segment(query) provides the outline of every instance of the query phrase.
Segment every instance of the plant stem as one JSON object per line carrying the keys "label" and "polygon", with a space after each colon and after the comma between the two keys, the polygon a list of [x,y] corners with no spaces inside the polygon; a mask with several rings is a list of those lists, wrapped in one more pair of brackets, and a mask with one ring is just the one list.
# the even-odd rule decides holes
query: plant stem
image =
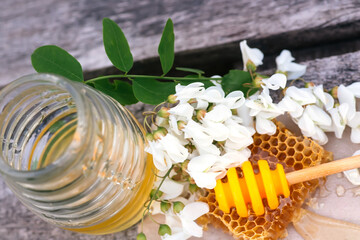
{"label": "plant stem", "polygon": [[143,220],[146,214],[149,212],[150,208],[151,205],[158,193],[160,188],[161,187],[165,180],[169,175],[174,166],[173,164],[164,176],[155,192],[149,202],[146,208],[143,213],[142,221],[141,221],[143,224]]}
{"label": "plant stem", "polygon": [[125,75],[111,75],[98,77],[87,80],[86,83],[91,83],[100,80],[112,78],[144,78],[153,79],[172,80],[192,80],[190,81],[196,80],[200,81],[213,80],[220,80],[220,78],[209,78],[205,77],[195,78],[175,77],[154,76],[148,75],[129,75],[123,74]]}

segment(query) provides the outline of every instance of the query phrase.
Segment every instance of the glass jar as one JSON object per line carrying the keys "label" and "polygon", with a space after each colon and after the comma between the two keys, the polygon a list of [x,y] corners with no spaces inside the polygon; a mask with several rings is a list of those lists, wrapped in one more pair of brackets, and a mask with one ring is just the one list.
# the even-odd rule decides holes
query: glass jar
{"label": "glass jar", "polygon": [[21,78],[6,86],[0,93],[0,171],[8,186],[29,209],[46,221],[68,230],[92,234],[105,234],[123,230],[133,225],[141,219],[144,206],[152,187],[155,176],[152,171],[152,161],[144,151],[145,139],[143,130],[136,120],[128,111],[112,98],[103,94],[84,84],[71,81],[59,76],[47,74],[33,74]]}

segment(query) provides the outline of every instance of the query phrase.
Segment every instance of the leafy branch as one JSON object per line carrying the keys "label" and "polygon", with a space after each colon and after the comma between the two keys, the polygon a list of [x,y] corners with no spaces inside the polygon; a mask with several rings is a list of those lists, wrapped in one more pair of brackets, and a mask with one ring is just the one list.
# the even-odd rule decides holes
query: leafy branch
{"label": "leafy branch", "polygon": [[32,65],[37,72],[44,73],[51,73],[60,75],[70,80],[84,83],[112,97],[123,105],[133,104],[139,101],[149,104],[158,104],[167,99],[168,95],[174,94],[176,84],[187,85],[191,83],[200,81],[204,83],[205,87],[213,86],[212,80],[221,81],[221,85],[227,93],[237,90],[241,90],[245,94],[251,89],[247,85],[251,79],[247,72],[236,70],[232,70],[222,78],[211,78],[203,76],[204,72],[202,70],[182,67],[177,67],[176,70],[193,74],[182,77],[177,77],[165,76],[173,68],[174,58],[175,39],[174,28],[172,20],[168,19],[164,28],[158,48],[158,52],[163,73],[161,76],[143,75],[127,74],[133,68],[133,57],[127,40],[121,28],[112,20],[108,18],[103,18],[103,41],[106,54],[113,65],[124,74],[101,76],[84,81],[81,64],[70,54],[66,50],[54,45],[49,45],[40,47],[34,51],[31,57]]}

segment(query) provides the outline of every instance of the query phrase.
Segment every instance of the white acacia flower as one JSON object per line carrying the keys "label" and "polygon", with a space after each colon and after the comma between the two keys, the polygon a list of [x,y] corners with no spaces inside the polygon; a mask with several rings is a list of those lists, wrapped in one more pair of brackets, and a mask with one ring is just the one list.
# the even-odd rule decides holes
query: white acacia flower
{"label": "white acacia flower", "polygon": [[351,133],[350,138],[353,143],[360,143],[360,112],[356,112],[354,117],[350,120],[348,120],[348,124],[351,128]]}
{"label": "white acacia flower", "polygon": [[298,88],[294,86],[290,86],[286,91],[285,96],[289,96],[290,97],[295,101],[301,105],[304,105],[316,103],[316,98],[311,89],[309,88]]}
{"label": "white acacia flower", "polygon": [[220,152],[221,153],[219,148],[213,144],[208,145],[204,145],[201,143],[200,143],[193,141],[194,147],[195,145],[197,152],[200,154],[198,155],[209,154],[219,156],[220,156]]}
{"label": "white acacia flower", "polygon": [[244,95],[242,91],[232,91],[234,92],[230,92],[221,103],[222,104],[226,106],[231,109],[236,109],[241,107],[245,102],[245,100]]}
{"label": "white acacia flower", "polygon": [[178,214],[181,220],[182,225],[184,232],[184,233],[197,237],[202,237],[203,231],[202,232],[202,227],[196,224],[195,220],[201,216],[209,212],[209,205],[203,202],[194,202],[186,205],[182,211]]}
{"label": "white acacia flower", "polygon": [[330,127],[332,123],[331,117],[322,109],[319,107],[315,105],[308,105],[305,109],[305,113],[309,116],[314,123],[320,127]]}
{"label": "white acacia flower", "polygon": [[[170,179],[171,178],[166,178],[161,186],[159,190],[163,192],[163,194],[161,197],[161,198],[166,200],[173,199],[180,196],[182,194],[184,187],[184,185]],[[161,181],[159,180],[153,185],[156,187],[158,187]]]}
{"label": "white acacia flower", "polygon": [[[344,172],[345,177],[353,184],[356,185],[360,185],[360,175],[359,168],[355,169],[353,169],[345,171]],[[359,150],[355,152],[352,156],[360,155],[360,150]]]}
{"label": "white acacia flower", "polygon": [[271,77],[267,79],[263,79],[262,82],[267,88],[273,90],[277,90],[280,88],[284,89],[286,85],[287,79],[285,75],[280,73],[277,73],[271,76]]}
{"label": "white acacia flower", "polygon": [[323,105],[327,111],[333,108],[334,104],[334,98],[328,93],[324,92],[322,83],[321,85],[320,85],[313,87],[313,91],[314,95],[318,98],[321,104],[316,104],[320,106]]}
{"label": "white acacia flower", "polygon": [[330,113],[332,120],[332,125],[331,129],[334,131],[335,135],[337,138],[341,138],[347,123],[347,119],[346,118],[348,110],[348,104],[345,103],[329,110],[327,111]]}
{"label": "white acacia flower", "polygon": [[232,114],[231,109],[226,106],[221,104],[219,105],[215,105],[213,109],[205,114],[204,120],[216,122],[223,122],[230,118],[231,118]]}
{"label": "white acacia flower", "polygon": [[349,90],[353,93],[356,98],[360,98],[360,82],[355,82],[350,85],[346,87]]}
{"label": "white acacia flower", "polygon": [[221,155],[221,160],[216,162],[214,165],[218,168],[228,169],[228,168],[241,166],[246,160],[247,162],[251,154],[251,151],[247,148],[244,149],[239,151],[233,150],[231,150],[227,152],[222,156]]}
{"label": "white acacia flower", "polygon": [[249,60],[256,66],[262,65],[262,61],[264,57],[264,55],[259,49],[255,48],[251,48],[247,45],[247,41],[245,40],[244,40],[240,42],[240,47],[242,55],[242,59],[244,64],[244,70],[247,70],[246,65],[247,64]]}
{"label": "white acacia flower", "polygon": [[318,127],[314,122],[307,112],[304,112],[302,116],[300,118],[298,122],[298,125],[301,130],[301,131],[305,136],[313,138],[314,140],[318,141],[319,144],[322,145],[327,143],[328,139],[326,135],[323,130]]}
{"label": "white acacia flower", "polygon": [[263,87],[263,91],[259,94],[255,94],[250,97],[249,100],[247,100],[245,104],[249,109],[250,107],[250,116],[255,116],[259,114],[261,112],[273,113],[273,117],[279,116],[279,115],[283,114],[283,112],[277,105],[273,103],[271,98],[269,94],[269,91],[267,87]]}
{"label": "white acacia flower", "polygon": [[338,88],[337,93],[337,94],[339,101],[340,104],[346,103],[349,105],[349,109],[347,114],[347,118],[350,122],[355,115],[356,109],[356,102],[355,97],[351,90],[348,89],[348,88],[341,84]]}
{"label": "white acacia flower", "polygon": [[190,104],[186,102],[187,103],[180,103],[174,107],[169,109],[168,112],[173,115],[175,115],[179,117],[184,117],[187,121],[191,119],[193,115],[194,111],[194,109]]}
{"label": "white acacia flower", "polygon": [[205,127],[207,132],[211,135],[214,140],[219,141],[224,141],[228,138],[230,130],[222,123],[213,121],[207,118],[204,118],[202,122],[203,122],[203,126]]}
{"label": "white acacia flower", "polygon": [[161,144],[164,150],[169,156],[172,161],[176,163],[182,162],[186,160],[188,156],[188,150],[180,143],[179,139],[171,134],[167,134],[159,140],[158,140],[160,144]]}
{"label": "white acacia flower", "polygon": [[276,59],[277,69],[283,72],[286,72],[289,80],[297,79],[298,78],[305,74],[306,70],[306,66],[304,65],[299,64],[292,62],[296,59],[292,57],[290,50],[283,50],[280,54]]}
{"label": "white acacia flower", "polygon": [[204,84],[200,82],[196,82],[185,86],[180,84],[177,84],[175,88],[176,93],[175,95],[178,101],[179,99],[180,103],[182,103],[186,102],[191,99],[194,98],[195,98],[203,94],[204,90],[205,92]]}
{"label": "white acacia flower", "polygon": [[189,121],[186,125],[182,131],[185,133],[184,137],[186,138],[193,139],[191,140],[199,145],[205,146],[209,146],[213,142],[213,138],[207,131],[207,129],[200,124],[192,120],[189,120]]}
{"label": "white acacia flower", "polygon": [[225,94],[221,86],[212,86],[205,89],[205,90],[203,94],[196,97],[198,101],[201,100],[205,101],[209,103],[219,103],[223,101],[224,99]]}
{"label": "white acacia flower", "polygon": [[164,150],[162,145],[155,141],[149,141],[148,145],[145,150],[147,152],[151,154],[152,154],[153,160],[153,162],[156,168],[161,171],[165,171],[171,168],[172,162],[171,160]]}
{"label": "white acacia flower", "polygon": [[196,224],[195,220],[201,216],[209,212],[209,207],[206,203],[202,202],[193,202],[185,205],[184,209],[177,214],[166,214],[166,222],[171,228],[173,232],[172,235],[166,235],[162,237],[162,240],[182,240],[190,238],[191,236],[198,237],[202,237],[203,233],[202,227]]}
{"label": "white acacia flower", "polygon": [[250,108],[245,105],[247,104],[244,104],[235,110],[237,110],[237,117],[238,115],[241,119],[244,126],[253,127],[253,123],[254,117],[252,116],[250,116]]}
{"label": "white acacia flower", "polygon": [[231,131],[229,132],[229,136],[225,143],[225,148],[231,150],[241,150],[245,148],[253,143],[253,139],[252,136],[255,132],[255,130],[251,127],[247,127],[240,124],[232,119],[228,119],[225,123],[225,124]]}
{"label": "white acacia flower", "polygon": [[300,117],[303,113],[304,109],[303,109],[302,105],[292,99],[289,95],[285,95],[283,99],[278,103],[278,107],[284,111],[289,113],[292,118],[296,118]]}
{"label": "white acacia flower", "polygon": [[198,187],[203,188],[213,189],[216,185],[216,177],[222,172],[216,171],[212,171],[211,168],[216,162],[220,160],[220,157],[218,156],[213,155],[209,154],[201,154],[200,156],[192,158],[189,163],[187,167],[188,172],[195,182]]}
{"label": "white acacia flower", "polygon": [[263,134],[272,135],[276,133],[276,126],[272,121],[262,117],[258,115],[257,117],[256,115],[256,130],[259,134]]}
{"label": "white acacia flower", "polygon": [[173,163],[177,163],[182,162],[186,160],[189,154],[187,149],[181,143],[178,138],[177,138],[171,134],[168,134],[158,140],[154,141],[149,141],[149,145],[145,150],[153,156],[153,161],[156,168],[161,171],[165,171],[169,169]]}

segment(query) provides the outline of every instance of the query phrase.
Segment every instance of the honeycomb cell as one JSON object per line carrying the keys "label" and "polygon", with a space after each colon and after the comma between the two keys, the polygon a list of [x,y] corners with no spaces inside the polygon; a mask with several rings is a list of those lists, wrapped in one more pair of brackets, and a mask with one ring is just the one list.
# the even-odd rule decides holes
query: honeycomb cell
{"label": "honeycomb cell", "polygon": [[[312,192],[319,186],[320,181],[317,179],[290,186],[290,198],[279,197],[280,206],[276,209],[272,211],[265,203],[265,214],[261,216],[255,216],[250,206],[249,211],[250,214],[248,218],[243,218],[238,215],[235,208],[231,209],[230,213],[223,213],[218,207],[213,190],[207,190],[204,196],[198,200],[209,203],[210,212],[204,217],[208,220],[202,224],[206,225],[210,223],[231,233],[235,239],[265,239],[270,240],[277,239],[284,236],[287,226],[292,220],[296,212],[301,206],[306,198]],[[252,153],[250,160],[255,167],[258,159],[264,159],[269,162],[270,168],[274,169],[277,162],[283,165],[286,173],[296,169],[300,169],[326,162],[332,159],[332,154],[324,150],[320,145],[308,138],[298,137],[294,135],[279,122],[275,122],[277,127],[277,133],[271,136],[255,134],[253,137],[254,141],[253,145],[248,146]],[[290,157],[291,149],[295,150],[295,155]],[[301,157],[301,161],[295,161],[297,154]],[[242,172],[240,168],[237,168],[238,176]]]}
{"label": "honeycomb cell", "polygon": [[295,161],[293,158],[288,158],[286,161],[286,165],[290,167],[294,165]]}
{"label": "honeycomb cell", "polygon": [[270,142],[271,146],[277,146],[278,144],[278,139],[274,138],[273,139],[272,138]]}
{"label": "honeycomb cell", "polygon": [[285,151],[287,149],[287,145],[285,143],[281,143],[283,144],[280,144],[279,149],[281,151]]}
{"label": "honeycomb cell", "polygon": [[295,145],[295,149],[300,152],[302,152],[304,149],[304,145],[300,143],[298,143]]}
{"label": "honeycomb cell", "polygon": [[258,217],[260,218],[256,219],[256,221],[255,221],[257,225],[265,225],[263,224],[267,221],[262,217]]}
{"label": "honeycomb cell", "polygon": [[271,153],[276,156],[278,153],[278,149],[275,147],[271,147],[270,150]]}
{"label": "honeycomb cell", "polygon": [[294,164],[294,168],[295,170],[299,170],[303,168],[303,164],[301,162],[299,163]]}
{"label": "honeycomb cell", "polygon": [[309,167],[310,166],[312,162],[309,158],[305,158],[303,161],[304,166]]}
{"label": "honeycomb cell", "polygon": [[286,150],[286,154],[289,156],[293,156],[295,154],[295,150],[292,148],[287,148]]}
{"label": "honeycomb cell", "polygon": [[304,157],[302,153],[298,152],[297,154],[296,152],[294,159],[295,157],[295,160],[299,162],[303,160]]}
{"label": "honeycomb cell", "polygon": [[266,142],[263,142],[260,146],[264,149],[270,149],[270,144]]}
{"label": "honeycomb cell", "polygon": [[288,138],[286,142],[288,147],[292,147],[296,144],[296,140],[292,138]]}

